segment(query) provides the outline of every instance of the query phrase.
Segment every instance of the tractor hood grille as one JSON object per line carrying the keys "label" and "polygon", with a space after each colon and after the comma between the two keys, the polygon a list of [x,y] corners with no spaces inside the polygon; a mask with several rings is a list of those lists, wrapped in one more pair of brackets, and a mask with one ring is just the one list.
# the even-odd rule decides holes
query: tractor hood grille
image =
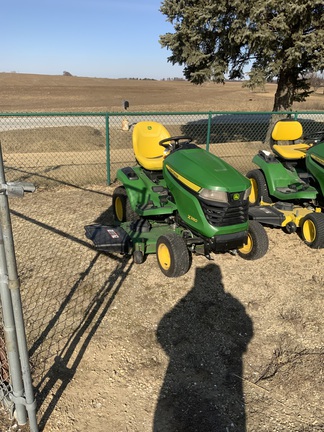
{"label": "tractor hood grille", "polygon": [[199,198],[200,203],[205,216],[209,224],[218,227],[229,226],[243,223],[247,221],[248,217],[248,200],[244,201],[240,200],[236,202],[231,202],[226,204],[203,200]]}

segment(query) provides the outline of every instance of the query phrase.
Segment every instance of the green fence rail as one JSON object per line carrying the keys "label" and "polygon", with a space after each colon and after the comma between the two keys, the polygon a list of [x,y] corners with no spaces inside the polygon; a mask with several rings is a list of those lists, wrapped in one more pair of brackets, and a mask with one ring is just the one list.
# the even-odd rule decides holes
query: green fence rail
{"label": "green fence rail", "polygon": [[305,135],[324,129],[324,111],[316,112],[291,112],[287,113],[257,112],[126,112],[116,113],[0,113],[0,138],[3,150],[7,180],[12,181],[30,181],[39,186],[50,186],[59,183],[81,186],[88,184],[112,183],[116,176],[116,171],[121,167],[135,163],[132,148],[132,126],[139,121],[152,120],[163,123],[172,135],[190,135],[195,143],[220,156],[244,174],[253,167],[252,156],[261,149],[267,148],[266,139],[272,115],[290,116],[301,121]]}

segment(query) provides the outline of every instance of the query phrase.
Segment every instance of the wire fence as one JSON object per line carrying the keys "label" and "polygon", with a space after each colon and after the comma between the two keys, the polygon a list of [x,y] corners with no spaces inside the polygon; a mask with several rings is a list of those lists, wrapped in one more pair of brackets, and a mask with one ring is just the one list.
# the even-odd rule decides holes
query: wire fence
{"label": "wire fence", "polygon": [[[40,113],[0,114],[0,136],[5,160],[6,174],[9,181],[28,180],[39,186],[48,186],[58,184],[84,185],[89,184],[111,184],[116,176],[116,171],[121,167],[133,164],[134,160],[131,138],[133,124],[143,120],[153,120],[163,123],[172,135],[186,135],[192,137],[193,141],[223,158],[241,172],[246,173],[252,166],[252,157],[259,149],[264,148],[270,122],[274,113],[266,112],[244,112],[166,113],[138,113],[125,112],[121,113]],[[292,115],[300,120],[303,125],[305,135],[324,129],[324,112],[297,112],[295,113],[276,113],[282,115]]]}
{"label": "wire fence", "polygon": [[[190,135],[197,144],[222,157],[243,173],[252,168],[252,156],[260,149],[267,147],[266,140],[272,113],[126,113],[0,114],[0,138],[3,150],[6,177],[7,181],[29,181],[37,187],[36,193],[28,195],[22,200],[11,200],[11,211],[24,310],[31,368],[40,421],[40,430],[44,428],[69,383],[74,377],[83,356],[93,336],[104,322],[105,315],[133,265],[125,258],[109,256],[109,260],[100,254],[85,240],[84,225],[93,222],[103,222],[110,217],[108,203],[111,199],[110,192],[104,186],[114,181],[117,169],[135,162],[131,145],[132,125],[142,120],[153,120],[163,123],[172,135]],[[0,396],[7,411],[12,412],[13,407],[8,396],[12,393],[12,385],[7,357],[7,351],[3,330],[0,324]],[[305,136],[324,129],[324,112],[302,113],[293,113],[302,122]],[[61,188],[58,194],[53,186],[71,186]],[[74,427],[72,418],[70,431]]]}

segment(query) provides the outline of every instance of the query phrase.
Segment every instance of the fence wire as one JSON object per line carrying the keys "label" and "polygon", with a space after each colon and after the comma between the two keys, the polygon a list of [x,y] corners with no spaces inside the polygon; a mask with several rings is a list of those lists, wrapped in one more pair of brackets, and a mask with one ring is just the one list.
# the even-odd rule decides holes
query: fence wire
{"label": "fence wire", "polygon": [[[6,175],[9,181],[31,181],[37,186],[47,187],[59,184],[82,186],[88,184],[104,184],[113,182],[120,167],[133,164],[134,160],[131,140],[133,125],[139,121],[150,120],[162,122],[172,135],[186,135],[192,137],[193,141],[225,159],[241,172],[246,173],[252,166],[252,157],[260,148],[264,148],[272,112],[258,113],[253,112],[243,113],[228,112],[188,113],[125,113],[58,113],[24,114],[0,114],[0,138],[5,159]],[[301,112],[292,114],[302,122],[305,135],[324,129],[324,112],[305,113]]]}
{"label": "fence wire", "polygon": [[[9,417],[12,418],[13,414],[13,404],[10,400],[10,395],[12,391],[10,380],[10,376],[8,360],[5,340],[4,333],[2,325],[0,325],[0,403],[4,409],[8,411]],[[2,312],[0,307],[0,312],[1,324],[2,322]],[[0,424],[1,427],[1,421]]]}
{"label": "fence wire", "polygon": [[[111,200],[111,192],[104,186],[114,180],[117,169],[135,163],[131,143],[132,125],[142,120],[153,120],[163,123],[172,135],[191,135],[193,141],[225,159],[232,165],[244,173],[253,167],[252,157],[259,149],[264,148],[271,113],[125,113],[119,114],[87,114],[0,115],[0,137],[5,161],[6,177],[8,181],[29,181],[36,185],[37,191],[21,200],[10,199],[10,204],[13,226],[33,381],[39,410],[40,428],[44,428],[69,383],[74,377],[83,355],[99,327],[105,327],[105,315],[109,309],[113,320],[112,303],[124,280],[129,274],[132,264],[126,257],[107,256],[100,254],[85,240],[84,226],[92,222],[106,222],[111,217],[108,204]],[[0,325],[0,397],[10,392],[10,378],[2,330]],[[295,113],[296,117],[302,122],[305,135],[324,129],[324,112],[316,113]],[[78,419],[71,419],[71,431],[76,423]],[[59,189],[51,189],[59,185]]]}

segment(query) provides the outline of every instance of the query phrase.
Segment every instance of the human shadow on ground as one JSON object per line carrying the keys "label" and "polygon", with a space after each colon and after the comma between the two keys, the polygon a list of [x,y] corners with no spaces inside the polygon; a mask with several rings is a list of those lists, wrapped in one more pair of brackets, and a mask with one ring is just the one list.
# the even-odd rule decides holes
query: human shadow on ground
{"label": "human shadow on ground", "polygon": [[208,264],[205,268],[197,268],[193,289],[182,298],[174,308],[163,317],[158,326],[157,333],[157,340],[169,357],[169,362],[155,412],[153,432],[245,432],[245,408],[242,384],[242,357],[253,334],[253,325],[242,304],[230,294],[224,291],[220,268],[214,264]]}

